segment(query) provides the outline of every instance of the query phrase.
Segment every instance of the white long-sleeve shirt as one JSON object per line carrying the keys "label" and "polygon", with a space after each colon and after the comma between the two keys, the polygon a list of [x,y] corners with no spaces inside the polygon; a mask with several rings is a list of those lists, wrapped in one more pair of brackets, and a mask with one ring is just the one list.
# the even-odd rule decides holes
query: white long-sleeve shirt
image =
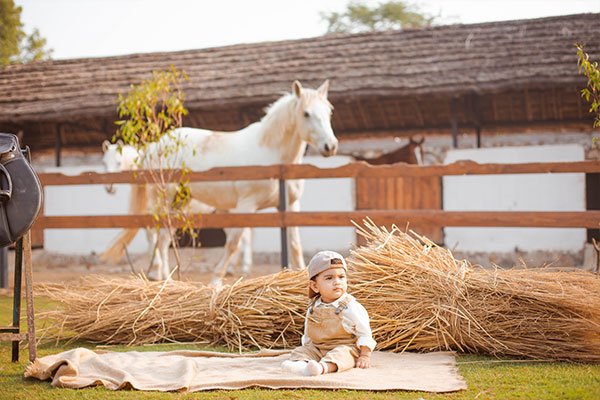
{"label": "white long-sleeve shirt", "polygon": [[[376,343],[372,336],[372,332],[370,326],[368,311],[352,296],[347,293],[331,303],[323,303],[319,297],[312,308],[328,307],[337,308],[340,302],[348,296],[352,297],[347,305],[347,309],[342,311],[342,325],[345,331],[357,337],[357,346],[365,346],[372,350],[375,348]],[[308,345],[311,341],[307,334],[308,320],[308,311],[305,318],[304,333],[302,337],[302,345]]]}

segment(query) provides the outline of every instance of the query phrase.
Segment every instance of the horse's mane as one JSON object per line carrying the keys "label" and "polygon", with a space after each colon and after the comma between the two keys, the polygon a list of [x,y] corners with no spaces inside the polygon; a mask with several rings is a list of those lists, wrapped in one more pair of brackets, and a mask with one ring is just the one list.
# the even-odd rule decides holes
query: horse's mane
{"label": "horse's mane", "polygon": [[274,114],[277,114],[279,110],[289,105],[289,102],[294,99],[295,95],[291,93],[286,92],[282,92],[281,97],[276,100],[272,103],[267,106],[264,110],[265,114],[261,119],[262,122],[268,118],[272,118]]}
{"label": "horse's mane", "polygon": [[270,147],[278,145],[285,138],[294,131],[296,122],[294,117],[295,95],[287,93],[265,108],[265,114],[260,121],[264,128],[263,134],[260,143]]}

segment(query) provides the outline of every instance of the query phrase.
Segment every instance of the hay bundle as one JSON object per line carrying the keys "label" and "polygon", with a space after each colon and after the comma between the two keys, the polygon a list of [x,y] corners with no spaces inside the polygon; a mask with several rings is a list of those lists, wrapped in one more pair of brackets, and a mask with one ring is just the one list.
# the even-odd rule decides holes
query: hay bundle
{"label": "hay bundle", "polygon": [[143,278],[125,279],[113,279],[100,276],[87,277],[72,285],[48,284],[40,286],[39,292],[65,305],[64,309],[45,313],[45,315],[61,322],[56,326],[52,326],[45,333],[64,338],[71,336],[75,339],[82,338],[97,342],[111,344],[139,344],[169,341],[189,340],[206,341],[210,339],[210,333],[205,324],[207,313],[204,307],[196,307],[198,303],[207,304],[211,297],[211,291],[201,286],[182,282],[167,285],[156,282],[150,282]]}
{"label": "hay bundle", "polygon": [[75,284],[42,284],[36,289],[39,295],[44,295],[63,304],[63,309],[47,312],[41,315],[57,322],[43,330],[46,337],[81,339],[107,344],[146,344],[164,342],[200,342],[225,345],[232,349],[247,349],[253,347],[292,347],[297,343],[302,332],[306,302],[306,284],[305,271],[284,272],[246,281],[240,280],[220,291],[200,283],[189,283],[177,281],[161,282],[151,282],[141,276],[129,279],[94,276],[83,278]]}
{"label": "hay bundle", "polygon": [[303,329],[305,308],[307,303],[307,284],[305,270],[294,272],[282,272],[245,281],[240,281],[216,294],[212,308],[212,315],[215,319],[212,323],[212,343],[225,344],[231,349],[247,349],[251,347],[293,347],[298,345]]}
{"label": "hay bundle", "polygon": [[[581,271],[519,270],[483,269],[455,259],[450,252],[415,234],[407,234],[395,228],[390,231],[367,222],[358,232],[367,238],[368,244],[353,251],[350,259],[350,290],[368,310],[378,348],[395,351],[412,350],[446,350],[560,360],[600,361],[600,301],[595,297],[600,291],[600,280],[593,274]],[[242,350],[254,347],[292,347],[298,344],[302,330],[306,303],[306,278],[304,272],[283,272],[236,283],[218,292],[204,285],[178,282],[151,283],[141,279],[87,279],[76,286],[64,287],[46,285],[43,289],[47,295],[65,304],[64,310],[54,312],[58,325],[74,333],[74,337],[105,343],[150,343],[166,341],[203,341]]]}
{"label": "hay bundle", "polygon": [[412,349],[425,350],[445,349],[496,355],[508,355],[535,358],[600,362],[600,301],[596,295],[600,290],[600,280],[590,272],[572,270],[564,271],[545,269],[485,269],[472,266],[468,262],[455,260],[450,251],[437,246],[425,238],[400,232],[395,228],[390,231],[367,223],[360,233],[368,239],[369,245],[352,252],[353,280],[360,283],[353,285],[353,292],[370,312],[375,335],[380,347],[396,350]]}

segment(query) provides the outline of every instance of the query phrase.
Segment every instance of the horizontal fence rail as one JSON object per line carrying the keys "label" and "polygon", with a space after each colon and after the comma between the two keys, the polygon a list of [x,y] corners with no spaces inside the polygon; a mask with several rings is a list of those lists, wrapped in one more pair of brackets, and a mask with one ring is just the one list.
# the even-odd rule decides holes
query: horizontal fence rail
{"label": "horizontal fence rail", "polygon": [[[598,228],[600,223],[600,211],[473,211],[405,210],[365,210],[334,212],[283,212],[248,214],[207,214],[190,216],[195,226],[208,228],[239,227],[336,226],[352,226],[352,221],[359,222],[366,217],[373,219],[377,224],[405,226],[408,222],[412,224],[424,222],[440,226],[483,227],[541,227]],[[190,182],[274,179],[368,178],[412,177],[505,174],[588,173],[600,173],[600,161],[505,164],[480,164],[470,161],[461,161],[446,165],[418,166],[403,163],[389,166],[371,166],[363,162],[348,164],[340,167],[323,169],[310,165],[281,165],[215,168],[207,171],[186,173],[186,177]],[[156,222],[152,215],[107,215],[103,216],[40,216],[34,226],[39,229],[62,228],[130,228],[154,226]],[[146,183],[148,171],[101,173],[88,172],[73,177],[57,173],[43,173],[38,175],[44,186]],[[178,181],[181,171],[169,171],[169,181]]]}
{"label": "horizontal fence rail", "polygon": [[[194,214],[189,216],[194,226],[206,228],[251,227],[325,226],[353,226],[352,221],[359,222],[367,217],[379,224],[389,225],[394,224],[399,225],[421,223],[432,223],[449,227],[552,227],[575,228],[600,228],[600,211],[562,212],[501,211],[495,212],[465,211],[413,210],[361,210],[359,211],[325,212],[287,212],[265,213],[207,214]],[[125,215],[121,216],[41,216],[37,222],[44,229],[55,228],[129,228],[153,226],[157,223],[152,215]],[[173,221],[173,225],[181,227],[184,223]]]}
{"label": "horizontal fence rail", "polygon": [[[471,161],[460,161],[446,165],[417,166],[402,163],[393,165],[379,166],[371,166],[362,161],[334,168],[319,168],[312,165],[286,165],[227,167],[214,168],[206,171],[190,172],[185,175],[190,182],[209,181],[255,180],[266,179],[286,179],[353,178],[379,178],[469,175],[555,173],[600,173],[600,161],[560,162],[542,163],[498,164],[481,164]],[[55,185],[63,185],[136,183],[146,183],[149,173],[142,171],[106,173],[86,172],[79,175],[70,176],[59,173],[43,173],[39,175],[42,184],[46,186]],[[165,173],[169,182],[177,182],[181,176],[180,171],[169,171]]]}

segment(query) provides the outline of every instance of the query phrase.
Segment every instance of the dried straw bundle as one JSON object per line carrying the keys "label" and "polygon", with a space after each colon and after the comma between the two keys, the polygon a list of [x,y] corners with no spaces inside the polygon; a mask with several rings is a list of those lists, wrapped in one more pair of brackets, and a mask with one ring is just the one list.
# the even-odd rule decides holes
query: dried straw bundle
{"label": "dried straw bundle", "polygon": [[89,276],[71,285],[51,284],[41,285],[38,289],[41,295],[45,295],[64,304],[65,309],[47,312],[43,315],[59,321],[60,325],[50,327],[49,334],[59,337],[85,338],[92,341],[110,344],[139,344],[163,341],[193,340],[204,341],[211,336],[204,323],[207,316],[206,307],[197,307],[198,304],[208,304],[211,298],[211,291],[201,286],[182,282],[175,284],[166,284],[148,281],[142,278],[124,279],[113,279],[100,276]]}
{"label": "dried straw bundle", "polygon": [[150,282],[141,276],[129,279],[94,276],[83,278],[76,284],[44,284],[35,289],[39,293],[63,304],[65,309],[47,312],[42,315],[58,322],[44,330],[44,335],[59,338],[84,339],[99,343],[112,344],[145,344],[161,342],[188,342],[192,341],[226,345],[231,349],[248,349],[254,347],[291,347],[297,343],[302,332],[306,298],[306,279],[304,271],[284,272],[246,281],[240,280],[220,291],[202,284],[176,281],[162,282]]}
{"label": "dried straw bundle", "polygon": [[[358,231],[368,239],[368,244],[353,251],[350,259],[350,290],[369,311],[375,338],[380,349],[403,350],[451,350],[499,355],[509,355],[536,358],[600,362],[600,302],[595,295],[600,292],[600,280],[589,272],[520,269],[510,270],[476,268],[465,261],[455,260],[450,252],[415,234],[407,234],[395,228],[389,231],[368,221]],[[65,310],[52,312],[59,326],[74,333],[74,337],[105,343],[151,343],[167,341],[201,341],[224,345],[239,351],[254,347],[292,347],[299,344],[307,301],[305,272],[280,273],[238,282],[218,292],[208,286],[180,282],[152,283],[140,278],[127,279],[88,278],[76,286],[45,285],[42,289],[50,297],[65,304]]]}
{"label": "dried straw bundle", "polygon": [[368,221],[359,231],[367,240],[369,244],[352,252],[353,280],[353,293],[370,312],[375,336],[381,348],[428,350],[446,349],[467,352],[535,358],[600,362],[600,300],[596,294],[600,292],[600,278],[588,272],[572,270],[566,271],[543,269],[486,269],[472,266],[468,262],[455,260],[451,252],[414,233],[410,236],[394,227],[391,231],[377,227]]}

